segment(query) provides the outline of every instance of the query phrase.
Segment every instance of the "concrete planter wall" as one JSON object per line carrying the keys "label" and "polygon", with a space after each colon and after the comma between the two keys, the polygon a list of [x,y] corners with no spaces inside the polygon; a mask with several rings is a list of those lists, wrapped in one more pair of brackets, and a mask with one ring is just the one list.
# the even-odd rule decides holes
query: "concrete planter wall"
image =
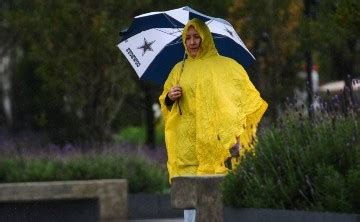
{"label": "concrete planter wall", "polygon": [[183,218],[183,210],[175,209],[171,207],[170,200],[170,194],[154,194],[138,193],[136,194],[129,194],[128,198],[128,217],[130,220],[145,219],[155,219],[176,218]]}
{"label": "concrete planter wall", "polygon": [[330,213],[331,212],[314,212],[304,211],[286,210],[264,209],[256,209],[250,208],[238,209],[227,207],[225,207],[224,212],[224,221],[229,222],[239,222],[243,221],[250,222],[304,222],[360,222],[360,215],[356,214]]}
{"label": "concrete planter wall", "polygon": [[[10,183],[0,184],[0,221],[20,221],[24,222],[29,221],[72,221],[88,220],[85,218],[91,218],[92,221],[111,222],[126,220],[128,211],[127,202],[127,196],[128,190],[127,181],[123,179],[112,179],[110,180],[65,181],[47,182],[15,183]],[[52,213],[44,212],[51,216],[51,220],[42,214],[41,210],[48,211],[53,208],[58,209]],[[61,212],[72,212],[79,220],[73,220],[67,215],[65,215]],[[79,211],[87,209],[88,213],[81,214]],[[34,213],[34,210],[39,210],[39,213]]]}
{"label": "concrete planter wall", "polygon": [[186,176],[173,178],[171,189],[171,203],[174,208],[183,209],[195,208],[197,212],[196,217],[196,222],[243,222],[289,222],[287,221],[296,222],[360,222],[360,214],[354,214],[329,213],[300,211],[284,210],[262,209],[236,209],[223,206],[222,195],[220,188],[221,183],[224,177],[222,176],[209,175],[207,176]]}
{"label": "concrete planter wall", "polygon": [[[225,222],[293,222],[360,222],[360,215],[356,214],[350,214],[327,212],[314,212],[304,211],[288,210],[266,209],[245,208],[239,209],[225,206],[223,209],[223,217]],[[151,194],[139,193],[137,194],[129,194],[129,200],[128,204],[129,208],[129,220],[149,219],[183,218],[183,210],[171,208],[170,203],[170,194]],[[206,221],[219,221],[209,217]]]}
{"label": "concrete planter wall", "polygon": [[221,177],[207,176],[203,177],[193,177],[177,178],[173,183],[171,189],[171,196],[158,194],[128,194],[127,181],[122,179],[116,180],[65,181],[53,182],[15,183],[0,184],[0,221],[13,222],[47,221],[58,222],[86,222],[110,222],[143,219],[176,218],[181,218],[183,214],[182,210],[186,208],[196,208],[200,214],[197,221],[251,222],[283,222],[287,221],[298,222],[360,222],[360,214],[347,214],[267,209],[236,209],[223,206],[219,189],[215,189],[220,183]]}

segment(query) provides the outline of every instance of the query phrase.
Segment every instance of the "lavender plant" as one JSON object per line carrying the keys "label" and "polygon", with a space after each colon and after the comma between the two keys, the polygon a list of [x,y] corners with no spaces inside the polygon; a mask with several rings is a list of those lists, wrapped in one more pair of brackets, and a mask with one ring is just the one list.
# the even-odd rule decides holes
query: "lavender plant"
{"label": "lavender plant", "polygon": [[324,99],[312,119],[308,118],[305,111],[300,108],[288,110],[286,114],[273,126],[265,131],[259,136],[254,153],[247,153],[236,170],[226,176],[223,186],[224,200],[226,204],[234,207],[267,208],[320,211],[327,211],[360,213],[360,112],[356,106],[349,106],[341,100],[332,97],[328,100]]}
{"label": "lavender plant", "polygon": [[4,155],[0,156],[0,183],[17,182],[44,181],[84,180],[123,178],[127,179],[129,184],[129,192],[134,193],[143,192],[150,193],[163,192],[168,190],[168,186],[167,175],[163,158],[164,154],[160,150],[156,151],[150,151],[145,148],[128,147],[123,145],[122,147],[113,146],[107,147],[102,144],[101,149],[87,148],[85,153],[78,147],[69,146],[60,148],[49,146],[54,150],[50,151],[43,148],[42,152],[34,151],[11,152]]}

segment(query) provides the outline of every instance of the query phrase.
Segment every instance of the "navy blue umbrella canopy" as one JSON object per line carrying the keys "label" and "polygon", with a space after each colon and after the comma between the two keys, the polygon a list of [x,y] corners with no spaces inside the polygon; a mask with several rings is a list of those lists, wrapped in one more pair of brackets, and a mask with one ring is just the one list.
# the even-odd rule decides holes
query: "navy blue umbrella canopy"
{"label": "navy blue umbrella canopy", "polygon": [[255,59],[246,47],[230,23],[223,19],[211,17],[198,12],[188,7],[160,12],[152,12],[141,15],[135,17],[130,27],[126,30],[122,32],[122,38],[118,46],[121,51],[128,60],[141,80],[147,80],[159,84],[163,84],[172,68],[175,64],[183,59],[185,50],[182,41],[181,36],[183,29],[187,22],[193,18],[198,18],[204,21],[208,26],[213,36],[216,47],[221,55],[233,58],[245,67],[249,66]]}

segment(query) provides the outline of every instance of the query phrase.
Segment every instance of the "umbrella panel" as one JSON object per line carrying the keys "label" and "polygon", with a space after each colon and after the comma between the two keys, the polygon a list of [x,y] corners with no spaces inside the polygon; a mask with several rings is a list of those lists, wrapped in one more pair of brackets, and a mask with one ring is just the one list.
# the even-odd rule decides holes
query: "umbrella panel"
{"label": "umbrella panel", "polygon": [[237,43],[229,38],[219,37],[220,35],[213,34],[214,41],[217,49],[220,55],[221,55],[235,59],[238,63],[242,64],[245,68],[249,67],[255,60],[246,50]]}
{"label": "umbrella panel", "polygon": [[168,75],[172,69],[175,64],[180,61],[182,61],[184,54],[185,50],[180,38],[182,37],[179,37],[172,42],[167,45],[156,57],[141,77],[140,79],[143,80],[147,80],[155,83],[160,84],[164,83]]}
{"label": "umbrella panel", "polygon": [[181,23],[175,19],[170,16],[169,16],[164,13],[159,14],[151,15],[151,17],[146,16],[144,17],[140,17],[136,18],[128,29],[124,34],[123,32],[123,36],[120,42],[124,41],[129,38],[137,34],[150,29],[157,28],[183,28],[184,24]]}

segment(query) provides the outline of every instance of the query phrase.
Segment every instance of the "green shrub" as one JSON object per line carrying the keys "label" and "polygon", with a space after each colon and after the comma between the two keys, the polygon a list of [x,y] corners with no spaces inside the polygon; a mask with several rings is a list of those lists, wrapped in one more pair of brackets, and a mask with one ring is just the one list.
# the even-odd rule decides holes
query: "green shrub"
{"label": "green shrub", "polygon": [[128,142],[132,144],[144,144],[146,139],[146,132],[144,127],[136,127],[132,126],[134,127],[128,127],[122,130],[121,131],[119,134],[114,136],[115,142]]}
{"label": "green shrub", "polygon": [[157,192],[162,192],[168,188],[166,170],[162,167],[138,157],[127,157],[118,155],[104,154],[98,155],[78,155],[66,158],[21,158],[17,157],[9,158],[1,158],[0,163],[0,183],[15,182],[44,181],[79,180],[105,179],[124,178],[128,180],[129,186],[129,192],[133,193],[142,192],[152,193]]}
{"label": "green shrub", "polygon": [[[146,140],[146,129],[143,127],[138,127],[132,126],[124,129],[120,131],[120,133],[115,135],[114,138],[115,142],[127,142],[131,144],[135,144],[144,145]],[[158,145],[163,145],[165,140],[164,138],[164,134],[163,127],[160,125],[156,127],[155,132],[155,143]]]}
{"label": "green shrub", "polygon": [[322,118],[318,121],[312,121],[302,118],[290,118],[267,130],[259,137],[254,153],[247,153],[236,170],[226,176],[223,186],[224,199],[226,204],[235,207],[271,208],[327,211],[360,213],[360,131],[359,127],[360,119],[358,115],[353,115]]}

